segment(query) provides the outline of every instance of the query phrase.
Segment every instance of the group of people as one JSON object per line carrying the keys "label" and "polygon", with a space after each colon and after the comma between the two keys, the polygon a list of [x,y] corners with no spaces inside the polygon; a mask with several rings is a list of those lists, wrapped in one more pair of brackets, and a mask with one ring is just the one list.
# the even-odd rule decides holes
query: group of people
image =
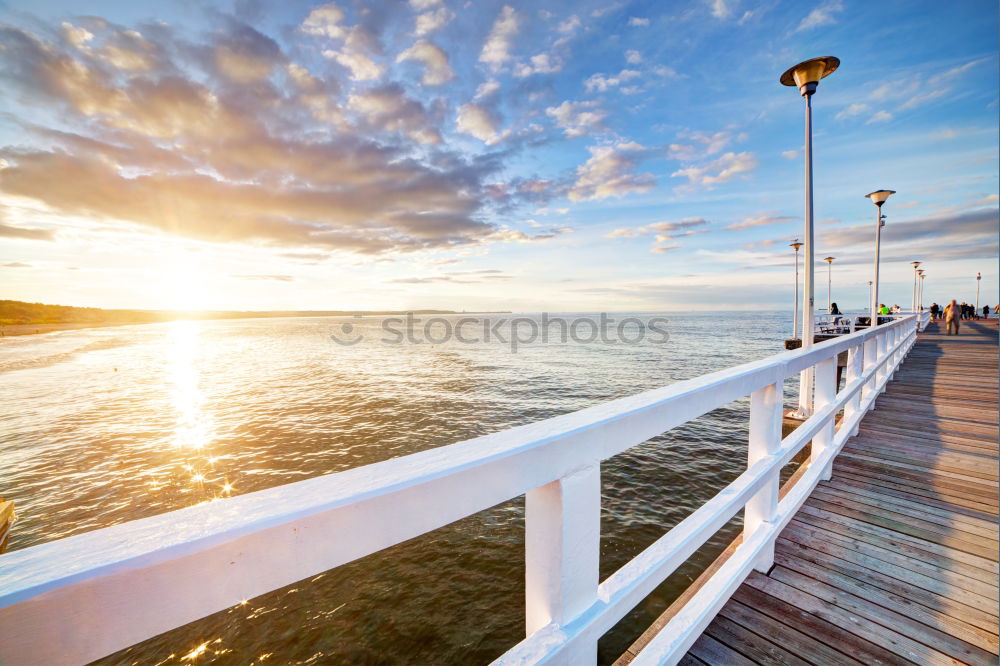
{"label": "group of people", "polygon": [[[934,321],[940,317],[944,317],[945,319],[954,318],[960,320],[965,320],[980,319],[980,315],[975,306],[964,302],[959,304],[955,299],[950,304],[944,307],[939,306],[935,301],[930,307],[931,320]],[[989,318],[991,307],[988,305],[983,305],[981,313],[981,317],[985,319]],[[993,313],[1000,316],[1000,303],[993,308]],[[953,310],[955,314],[948,315]]]}
{"label": "group of people", "polygon": [[[954,298],[944,309],[935,302],[930,307],[931,320],[933,321],[943,316],[946,322],[948,335],[958,334],[961,320],[979,319],[980,317],[974,306],[964,302],[960,304]],[[990,306],[984,305],[982,309],[982,318],[989,319]],[[994,307],[994,314],[1000,315],[1000,303]]]}

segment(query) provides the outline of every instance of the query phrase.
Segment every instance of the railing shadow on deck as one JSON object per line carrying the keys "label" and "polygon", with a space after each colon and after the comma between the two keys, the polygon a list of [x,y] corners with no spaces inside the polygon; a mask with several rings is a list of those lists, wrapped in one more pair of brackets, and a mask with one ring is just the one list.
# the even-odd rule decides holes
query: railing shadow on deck
{"label": "railing shadow on deck", "polygon": [[[878,327],[530,425],[388,461],[110,527],[7,554],[0,559],[0,664],[87,662],[255,596],[350,562],[513,498],[525,494],[526,638],[498,659],[498,664],[594,664],[598,640],[741,510],[745,517],[741,542],[634,661],[638,664],[676,662],[751,570],[765,571],[771,566],[776,538],[820,480],[829,478],[833,460],[912,347],[921,316],[908,316]],[[744,396],[751,396],[747,469],[737,479],[606,579],[599,581],[601,461]],[[783,380],[808,369],[815,375],[814,414],[789,436],[781,438]],[[779,496],[780,469],[811,441],[810,461],[789,491]],[[838,353],[849,351],[846,385],[838,392],[835,382]]]}

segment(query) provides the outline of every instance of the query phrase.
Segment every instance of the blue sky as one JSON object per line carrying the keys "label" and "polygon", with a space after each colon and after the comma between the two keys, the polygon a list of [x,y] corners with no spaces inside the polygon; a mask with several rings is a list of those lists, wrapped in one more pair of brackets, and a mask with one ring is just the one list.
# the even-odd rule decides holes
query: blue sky
{"label": "blue sky", "polygon": [[107,307],[189,307],[233,309],[416,308],[550,310],[776,309],[790,306],[794,271],[789,241],[802,235],[803,99],[777,81],[784,69],[811,56],[836,55],[842,64],[814,96],[817,305],[826,305],[826,255],[833,255],[833,300],[850,309],[864,306],[871,272],[875,208],[863,195],[879,187],[897,190],[884,209],[882,300],[910,305],[913,259],[927,269],[926,300],[975,299],[975,272],[983,272],[983,300],[997,301],[998,173],[997,7],[995,2],[687,2],[459,3],[415,0],[408,2],[281,3],[89,2],[84,16],[75,2],[0,3],[0,74],[6,91],[0,124],[0,265],[5,298]]}

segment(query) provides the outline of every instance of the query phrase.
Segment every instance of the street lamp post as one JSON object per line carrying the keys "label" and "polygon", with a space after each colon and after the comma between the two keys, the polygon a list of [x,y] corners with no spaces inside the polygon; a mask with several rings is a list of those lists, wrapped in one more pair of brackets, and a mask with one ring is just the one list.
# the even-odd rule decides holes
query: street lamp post
{"label": "street lamp post", "polygon": [[872,289],[873,283],[870,279],[867,283],[869,287],[869,295],[868,299],[869,303],[870,304],[872,300]]}
{"label": "street lamp post", "polygon": [[981,272],[977,272],[977,288],[976,305],[976,309],[975,314],[977,318],[980,312],[979,308],[980,290],[981,276]]}
{"label": "street lamp post", "polygon": [[[835,71],[840,63],[838,58],[829,56],[807,60],[792,67],[783,73],[779,79],[781,84],[798,88],[802,97],[806,99],[805,114],[805,207],[804,223],[805,269],[802,324],[802,343],[804,348],[812,347],[814,340],[814,244],[812,165],[812,132],[811,99],[820,81]],[[812,379],[812,369],[807,369],[800,374],[800,386],[799,405],[795,415],[804,419],[811,415]]]}
{"label": "street lamp post", "polygon": [[835,258],[831,256],[829,256],[823,259],[828,263],[828,306],[827,311],[829,315],[832,308],[832,292],[831,288],[832,282],[832,263]]}
{"label": "street lamp post", "polygon": [[923,303],[922,299],[923,297],[923,281],[925,278],[925,274],[924,270],[919,270],[918,272],[920,280],[918,291],[918,307],[921,312],[923,309]]}
{"label": "street lamp post", "polygon": [[799,339],[798,327],[799,289],[799,251],[803,244],[796,239],[790,245],[795,250],[795,291],[793,317],[793,339]]}
{"label": "street lamp post", "polygon": [[913,279],[913,287],[911,305],[911,311],[915,312],[917,307],[917,270],[921,263],[922,262],[916,261],[911,262],[914,270]]}
{"label": "street lamp post", "polygon": [[879,278],[880,244],[881,228],[883,224],[882,206],[891,194],[895,194],[895,191],[882,189],[872,192],[865,196],[877,205],[877,210],[875,236],[875,250],[873,284],[871,304],[871,326],[876,326],[878,322],[878,300]]}

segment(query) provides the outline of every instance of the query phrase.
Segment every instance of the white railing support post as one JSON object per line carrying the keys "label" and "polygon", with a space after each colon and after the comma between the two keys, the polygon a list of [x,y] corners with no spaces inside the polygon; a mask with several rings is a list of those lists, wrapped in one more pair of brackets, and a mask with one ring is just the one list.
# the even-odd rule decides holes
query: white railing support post
{"label": "white railing support post", "polygon": [[[777,451],[781,444],[782,436],[783,389],[781,382],[767,386],[752,393],[751,398],[748,451],[748,467]],[[761,488],[746,502],[744,518],[744,544],[748,541],[753,533],[764,524],[772,522],[777,512],[780,470],[775,469]],[[774,545],[773,541],[762,552],[754,565],[755,569],[766,574],[774,563]]]}
{"label": "white railing support post", "polygon": [[[864,344],[859,344],[849,349],[845,385],[848,385],[860,377],[863,371],[864,353]],[[862,391],[857,391],[847,402],[844,409],[844,420],[847,421],[856,415],[860,409],[862,397]],[[855,436],[859,433],[856,425],[852,427],[851,436]]]}
{"label": "white railing support post", "polygon": [[877,390],[880,394],[884,389],[884,381],[887,375],[887,363],[881,362],[885,359],[887,352],[887,331],[880,331],[876,334],[877,340],[877,360],[881,363],[876,374],[877,383],[876,387],[882,386]]}
{"label": "white railing support post", "polygon": [[[866,374],[877,363],[878,342],[873,336],[864,342],[863,361],[863,368]],[[874,392],[877,380],[877,377],[873,375],[865,384],[863,388],[862,395],[863,401],[867,402],[871,397]],[[874,408],[874,404],[869,404],[868,409],[870,410]]]}
{"label": "white railing support post", "polygon": [[[564,478],[537,488],[526,493],[526,628],[529,635],[549,624],[565,625],[596,601],[599,575],[600,508],[601,502],[600,461],[594,463]],[[596,664],[597,654],[596,641],[582,642],[564,653],[566,664]]]}
{"label": "white railing support post", "polygon": [[[815,406],[817,411],[835,401],[836,395],[836,355],[818,363],[815,367]],[[814,437],[812,441],[811,460],[816,461],[832,444],[834,436],[835,415],[832,415]],[[822,480],[830,480],[832,473],[832,461],[826,465],[820,476]]]}

